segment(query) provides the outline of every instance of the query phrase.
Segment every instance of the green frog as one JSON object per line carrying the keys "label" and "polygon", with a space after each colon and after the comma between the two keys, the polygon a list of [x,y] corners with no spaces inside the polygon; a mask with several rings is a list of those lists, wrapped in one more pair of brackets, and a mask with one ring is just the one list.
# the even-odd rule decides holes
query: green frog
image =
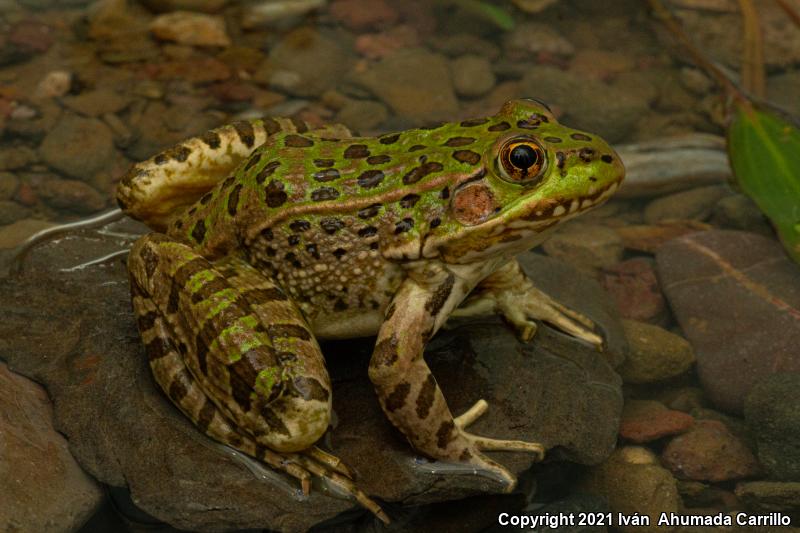
{"label": "green frog", "polygon": [[330,425],[332,389],[318,340],[377,335],[368,373],[384,412],[417,452],[433,459],[469,464],[500,477],[511,491],[517,479],[504,467],[485,455],[485,451],[510,450],[544,456],[543,446],[534,442],[496,439],[470,434],[467,427],[487,409],[482,399],[465,413],[455,417],[423,357],[425,345],[449,317],[498,312],[529,342],[541,320],[598,347],[603,344],[590,319],[557,303],[534,286],[513,257],[539,243],[559,224],[601,204],[618,188],[625,170],[615,151],[601,138],[560,125],[547,106],[533,98],[508,101],[496,115],[372,137],[355,137],[342,125],[317,128],[296,119],[271,118],[233,123],[187,140],[133,167],[119,184],[117,198],[122,210],[155,230],[135,242],[128,259],[133,304],[153,375],[170,399],[206,434],[300,480],[305,493],[313,476],[328,477],[385,520],[382,510],[353,483],[350,471],[338,458],[314,446]]}

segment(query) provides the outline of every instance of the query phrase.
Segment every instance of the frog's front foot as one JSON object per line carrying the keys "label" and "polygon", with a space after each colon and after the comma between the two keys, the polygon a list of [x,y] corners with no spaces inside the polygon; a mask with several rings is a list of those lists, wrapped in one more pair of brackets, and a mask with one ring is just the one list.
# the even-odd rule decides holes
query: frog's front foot
{"label": "frog's front foot", "polygon": [[469,446],[461,455],[460,460],[484,469],[494,474],[506,483],[506,492],[512,492],[516,485],[516,477],[504,467],[480,453],[482,451],[509,451],[526,452],[534,454],[536,462],[541,461],[545,454],[545,448],[542,444],[517,440],[510,440],[487,438],[468,433],[465,429],[487,411],[488,403],[482,399],[476,402],[469,410],[454,419],[455,424],[460,436],[468,442]]}

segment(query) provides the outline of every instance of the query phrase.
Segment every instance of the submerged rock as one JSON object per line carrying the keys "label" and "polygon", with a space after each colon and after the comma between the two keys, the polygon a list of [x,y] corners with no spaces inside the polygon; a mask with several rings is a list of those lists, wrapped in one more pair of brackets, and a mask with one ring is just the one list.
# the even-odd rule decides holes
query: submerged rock
{"label": "submerged rock", "polygon": [[[124,255],[90,266],[85,262],[129,247],[130,240],[120,240],[120,233],[142,231],[140,226],[128,221],[114,226],[112,236],[90,231],[41,246],[31,254],[22,279],[0,281],[0,339],[0,356],[9,360],[19,371],[46,384],[55,401],[58,425],[69,438],[71,449],[82,466],[100,481],[115,486],[128,486],[133,500],[146,512],[179,528],[204,531],[256,528],[298,532],[355,507],[352,502],[332,497],[316,486],[308,498],[297,498],[297,484],[277,474],[257,477],[228,451],[200,433],[157,389],[149,371],[130,306]],[[454,413],[461,413],[481,397],[489,401],[489,411],[471,428],[477,435],[538,440],[551,449],[547,461],[565,459],[586,464],[599,464],[614,448],[622,401],[620,380],[603,357],[594,350],[542,325],[533,342],[522,345],[499,319],[488,318],[439,333],[428,346],[427,359]],[[323,345],[333,382],[336,425],[321,442],[355,471],[357,483],[365,492],[385,502],[419,504],[503,491],[502,485],[465,467],[421,460],[382,414],[366,372],[374,339],[357,339]],[[624,338],[600,287],[560,262],[526,253],[522,264],[546,292],[592,317],[606,333],[610,352],[624,352]],[[533,466],[530,455],[504,453],[492,455],[517,475]]]}

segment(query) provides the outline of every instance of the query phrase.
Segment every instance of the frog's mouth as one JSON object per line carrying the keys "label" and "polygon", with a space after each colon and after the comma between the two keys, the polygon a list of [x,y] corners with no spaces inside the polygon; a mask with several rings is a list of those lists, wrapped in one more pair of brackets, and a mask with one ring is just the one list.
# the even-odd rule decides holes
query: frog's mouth
{"label": "frog's mouth", "polygon": [[[572,198],[554,198],[544,200],[525,208],[529,211],[516,218],[522,226],[535,228],[537,221],[548,227],[565,219],[571,218],[597,207],[606,202],[618,189],[622,179],[619,179],[602,188],[592,191],[591,188],[588,195]],[[515,227],[512,222],[511,227]]]}

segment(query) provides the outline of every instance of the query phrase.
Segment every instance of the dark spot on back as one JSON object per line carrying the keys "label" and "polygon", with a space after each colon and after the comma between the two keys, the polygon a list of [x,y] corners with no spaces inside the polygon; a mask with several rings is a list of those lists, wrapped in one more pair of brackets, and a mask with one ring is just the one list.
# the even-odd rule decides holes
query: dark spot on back
{"label": "dark spot on back", "polygon": [[503,121],[496,124],[494,124],[488,127],[487,130],[491,132],[495,132],[508,130],[511,127],[509,123],[505,121]]}
{"label": "dark spot on back", "polygon": [[481,125],[486,123],[490,120],[486,118],[483,118],[479,119],[472,119],[463,121],[459,124],[463,127],[472,127]]}
{"label": "dark spot on back", "polygon": [[560,152],[556,152],[556,164],[557,168],[562,169],[563,169],[565,164],[566,156],[564,152],[558,151]]}
{"label": "dark spot on back", "polygon": [[209,192],[205,194],[199,200],[202,205],[206,205],[211,200],[213,196],[211,192]]}
{"label": "dark spot on back", "polygon": [[459,150],[452,153],[453,158],[460,162],[465,163],[472,165],[475,165],[479,163],[482,157],[477,153],[473,151],[469,150]]}
{"label": "dark spot on back", "polygon": [[465,146],[474,143],[475,139],[470,137],[466,137],[456,136],[458,137],[453,137],[447,140],[444,144],[444,146],[452,147],[456,147]]}
{"label": "dark spot on back", "polygon": [[613,161],[613,156],[606,154],[605,154],[601,156],[601,160],[606,163],[612,163]]}
{"label": "dark spot on back", "polygon": [[337,248],[332,252],[334,256],[335,256],[337,260],[341,260],[341,259],[347,252],[345,249],[341,248]]}
{"label": "dark spot on back", "polygon": [[201,137],[201,140],[208,146],[213,149],[219,148],[221,144],[221,139],[218,133],[217,134],[214,130],[205,132]]}
{"label": "dark spot on back", "polygon": [[294,134],[290,134],[285,137],[285,146],[289,147],[300,148],[306,148],[314,146],[313,140],[303,136]]}
{"label": "dark spot on back", "polygon": [[197,221],[193,229],[191,234],[193,239],[198,243],[202,243],[205,236],[206,230],[205,223],[202,219]]}
{"label": "dark spot on back", "polygon": [[237,184],[231,191],[228,196],[227,203],[227,209],[230,216],[235,216],[238,209],[239,195],[242,188],[242,184]]}
{"label": "dark spot on back", "polygon": [[591,141],[592,139],[591,137],[585,134],[581,133],[572,133],[570,136],[572,139],[582,141]]}
{"label": "dark spot on back", "polygon": [[320,168],[324,168],[333,166],[335,164],[335,160],[333,159],[324,159],[318,158],[320,159],[314,159],[313,161],[314,165]]}
{"label": "dark spot on back", "polygon": [[308,127],[306,123],[303,121],[294,117],[291,117],[290,120],[294,126],[296,130],[297,133],[304,133],[308,131]]}
{"label": "dark spot on back", "polygon": [[373,188],[380,184],[384,178],[384,173],[379,170],[367,170],[360,175],[357,179],[359,186],[369,189],[369,188]]}
{"label": "dark spot on back", "polygon": [[360,144],[355,144],[347,147],[343,153],[343,157],[347,159],[357,159],[369,157],[370,153],[366,145]]}
{"label": "dark spot on back", "polygon": [[366,159],[367,163],[373,165],[384,164],[391,161],[391,156],[383,154],[379,155],[370,156]]}
{"label": "dark spot on back", "polygon": [[387,397],[385,401],[385,407],[388,412],[393,412],[401,408],[405,405],[405,401],[411,389],[410,383],[403,382],[396,385],[393,391]]}
{"label": "dark spot on back", "polygon": [[424,177],[432,173],[441,171],[444,168],[442,164],[437,162],[427,162],[411,170],[406,174],[404,175],[402,180],[404,184],[409,185],[417,182]]}
{"label": "dark spot on back", "polygon": [[414,224],[414,219],[407,217],[397,222],[395,227],[394,234],[398,234],[406,232],[413,228]]}
{"label": "dark spot on back", "polygon": [[439,312],[449,297],[454,285],[455,277],[451,272],[446,279],[434,292],[430,299],[425,303],[425,308],[431,316],[435,317]]}
{"label": "dark spot on back", "polygon": [[546,137],[544,137],[544,141],[546,141],[550,143],[561,143],[562,141],[562,139],[558,137],[550,136]]}
{"label": "dark spot on back", "polygon": [[327,234],[331,235],[335,233],[339,230],[344,227],[344,223],[340,220],[336,218],[325,218],[320,221],[320,225]]}
{"label": "dark spot on back", "polygon": [[412,146],[408,149],[408,152],[412,152],[422,150],[426,148],[426,146],[424,145],[417,144]]}
{"label": "dark spot on back", "polygon": [[253,146],[255,139],[254,131],[252,126],[249,121],[237,121],[232,124],[238,135],[242,143],[249,148]]}
{"label": "dark spot on back", "polygon": [[412,193],[405,196],[399,202],[402,208],[411,208],[420,200],[420,196]]}
{"label": "dark spot on back", "polygon": [[395,143],[400,138],[400,134],[398,133],[394,133],[396,134],[392,134],[381,136],[378,141],[382,144],[387,145]]}
{"label": "dark spot on back", "polygon": [[265,197],[267,205],[273,208],[278,207],[284,204],[288,198],[287,194],[284,190],[284,184],[281,182],[272,181],[265,187]]}
{"label": "dark spot on back", "polygon": [[451,420],[447,420],[442,423],[437,431],[437,446],[441,449],[445,449],[449,443],[455,438],[454,432],[455,426],[454,422]]}
{"label": "dark spot on back", "polygon": [[369,206],[364,208],[363,208],[358,211],[358,217],[362,219],[366,219],[371,218],[375,216],[380,212],[381,204],[373,204]]}
{"label": "dark spot on back", "polygon": [[312,200],[316,202],[336,199],[339,195],[339,191],[332,187],[322,187],[312,191],[310,196]]}
{"label": "dark spot on back", "polygon": [[331,168],[315,172],[312,176],[313,179],[319,182],[326,182],[333,181],[340,178],[340,174],[338,170]]}
{"label": "dark spot on back", "polygon": [[433,404],[435,397],[435,393],[437,385],[434,376],[429,373],[420,390],[416,402],[416,413],[419,419],[423,420],[426,419]]}
{"label": "dark spot on back", "polygon": [[378,231],[376,227],[374,226],[367,226],[363,228],[362,228],[358,231],[358,235],[363,238],[367,238],[376,235]]}
{"label": "dark spot on back", "polygon": [[272,135],[276,133],[282,129],[277,121],[271,118],[263,118],[263,125],[268,134]]}
{"label": "dark spot on back", "polygon": [[306,231],[310,228],[310,223],[305,220],[295,220],[289,224],[290,229],[294,232],[300,233]]}
{"label": "dark spot on back", "polygon": [[280,161],[269,161],[259,172],[256,176],[256,180],[257,184],[261,185],[265,181],[267,177],[271,176],[280,165]]}

